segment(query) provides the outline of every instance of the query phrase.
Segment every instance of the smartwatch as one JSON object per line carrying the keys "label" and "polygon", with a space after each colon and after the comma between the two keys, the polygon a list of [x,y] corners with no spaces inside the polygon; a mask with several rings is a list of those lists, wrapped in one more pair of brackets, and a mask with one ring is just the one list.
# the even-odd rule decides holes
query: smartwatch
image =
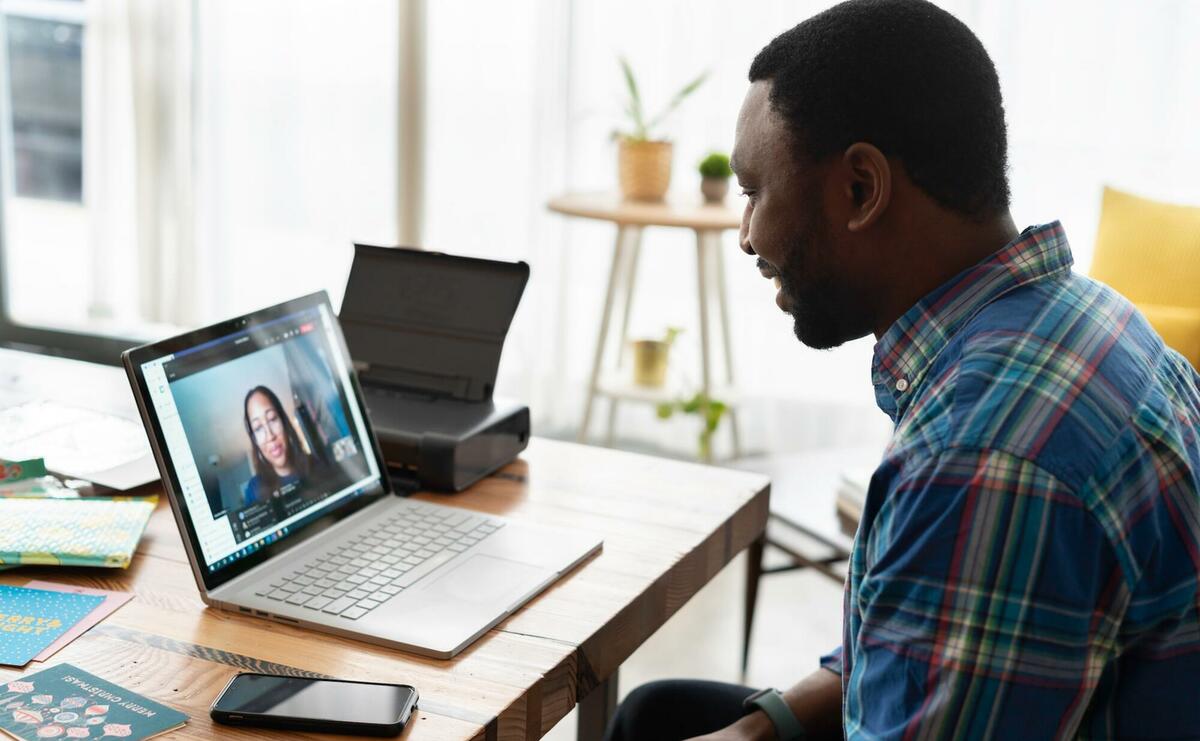
{"label": "smartwatch", "polygon": [[807,737],[804,728],[785,701],[779,691],[773,688],[765,688],[754,693],[743,701],[743,709],[747,715],[759,709],[765,713],[772,723],[780,741],[802,741]]}

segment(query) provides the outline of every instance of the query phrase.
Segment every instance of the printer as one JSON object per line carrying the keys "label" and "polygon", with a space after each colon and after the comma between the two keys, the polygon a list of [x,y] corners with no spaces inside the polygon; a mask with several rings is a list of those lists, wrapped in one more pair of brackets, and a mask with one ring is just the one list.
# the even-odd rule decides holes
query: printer
{"label": "printer", "polygon": [[357,244],[339,318],[360,381],[372,424],[393,477],[433,490],[459,491],[513,460],[528,444],[531,423],[527,405],[492,397],[503,344],[529,276],[528,264],[477,259],[415,249]]}

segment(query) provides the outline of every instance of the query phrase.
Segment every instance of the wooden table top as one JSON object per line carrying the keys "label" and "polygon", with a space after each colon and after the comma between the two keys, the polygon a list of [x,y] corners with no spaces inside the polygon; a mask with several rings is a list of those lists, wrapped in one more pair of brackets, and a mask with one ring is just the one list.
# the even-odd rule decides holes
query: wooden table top
{"label": "wooden table top", "polygon": [[555,197],[548,202],[547,209],[566,215],[609,221],[622,225],[683,227],[699,230],[714,230],[737,229],[741,226],[742,209],[732,207],[726,203],[710,204],[702,202],[699,196],[687,199],[670,197],[664,202],[625,201],[618,193],[575,193]]}
{"label": "wooden table top", "polygon": [[413,684],[421,694],[420,705],[402,739],[540,739],[595,687],[605,680],[657,629],[739,552],[763,532],[768,514],[769,482],[765,476],[535,438],[520,459],[459,495],[419,494],[418,498],[526,521],[568,528],[604,538],[604,552],[586,562],[453,659],[444,661],[207,608],[201,602],[169,506],[161,500],[129,570],[29,567],[0,573],[0,583],[19,586],[34,578],[134,593],[135,598],[45,663],[32,663],[23,668],[0,667],[0,683],[64,661],[187,713],[191,720],[171,738],[336,738],[332,736],[215,726],[207,710],[228,679],[242,670]]}

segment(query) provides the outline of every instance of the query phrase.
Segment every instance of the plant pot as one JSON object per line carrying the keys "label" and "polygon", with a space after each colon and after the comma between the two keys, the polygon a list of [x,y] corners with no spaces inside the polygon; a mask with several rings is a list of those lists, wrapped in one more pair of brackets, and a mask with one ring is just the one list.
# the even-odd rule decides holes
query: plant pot
{"label": "plant pot", "polygon": [[641,386],[652,387],[661,387],[665,381],[669,357],[670,343],[660,340],[638,340],[633,342],[634,376],[634,383]]}
{"label": "plant pot", "polygon": [[673,144],[666,141],[639,141],[620,139],[618,151],[618,171],[620,187],[623,197],[630,200],[655,201],[662,201],[669,187],[670,182]]}
{"label": "plant pot", "polygon": [[701,191],[707,203],[718,203],[723,202],[727,195],[729,190],[729,179],[724,177],[707,177],[702,177],[701,186]]}

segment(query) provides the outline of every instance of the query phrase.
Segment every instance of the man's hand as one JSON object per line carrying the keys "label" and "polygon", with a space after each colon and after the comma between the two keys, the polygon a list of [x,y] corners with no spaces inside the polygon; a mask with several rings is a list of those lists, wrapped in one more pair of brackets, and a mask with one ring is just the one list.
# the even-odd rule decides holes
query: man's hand
{"label": "man's hand", "polygon": [[[783,694],[784,699],[806,731],[806,738],[813,741],[842,738],[842,692],[841,677],[831,671],[819,669]],[[774,725],[764,712],[757,711],[747,715],[731,725],[714,733],[695,738],[691,741],[777,741]]]}

